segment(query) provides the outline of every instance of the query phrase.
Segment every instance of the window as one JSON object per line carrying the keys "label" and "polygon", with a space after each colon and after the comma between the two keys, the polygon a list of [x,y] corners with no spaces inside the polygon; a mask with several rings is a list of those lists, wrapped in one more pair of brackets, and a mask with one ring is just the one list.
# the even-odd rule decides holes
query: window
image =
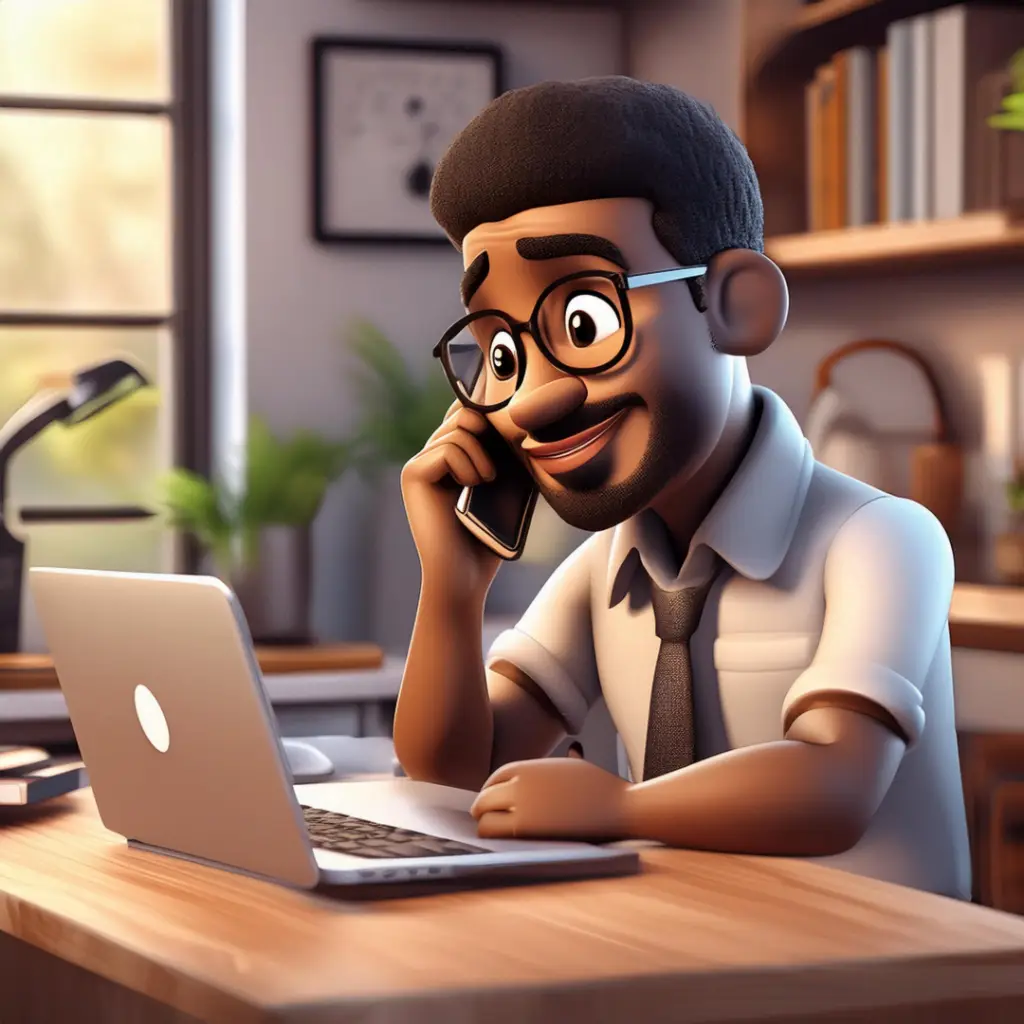
{"label": "window", "polygon": [[52,426],[17,454],[10,468],[6,514],[9,527],[28,541],[28,563],[148,571],[187,567],[158,519],[137,516],[156,507],[158,481],[172,464],[208,470],[208,322],[207,0],[0,0],[0,423],[40,388],[65,386],[75,369],[114,355],[127,356],[154,384],[76,427]]}

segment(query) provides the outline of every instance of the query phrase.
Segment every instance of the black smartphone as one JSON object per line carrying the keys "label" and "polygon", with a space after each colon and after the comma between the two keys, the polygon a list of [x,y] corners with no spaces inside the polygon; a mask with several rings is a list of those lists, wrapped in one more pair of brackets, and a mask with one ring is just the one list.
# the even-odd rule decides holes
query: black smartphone
{"label": "black smartphone", "polygon": [[481,443],[493,462],[496,473],[494,480],[463,489],[456,504],[456,514],[464,526],[479,540],[503,559],[511,561],[519,558],[524,550],[530,524],[538,496],[537,488],[530,474],[498,432],[491,426],[480,437]]}

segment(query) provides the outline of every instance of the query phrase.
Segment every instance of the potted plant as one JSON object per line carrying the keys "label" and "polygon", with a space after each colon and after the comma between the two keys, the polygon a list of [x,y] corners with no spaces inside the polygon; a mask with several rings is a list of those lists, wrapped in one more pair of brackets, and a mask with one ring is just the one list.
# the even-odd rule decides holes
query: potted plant
{"label": "potted plant", "polygon": [[351,460],[351,447],[347,443],[328,440],[303,429],[287,439],[278,439],[260,418],[251,419],[246,447],[244,486],[238,491],[183,469],[175,469],[164,482],[164,502],[171,525],[191,534],[208,555],[212,570],[232,586],[241,601],[254,639],[262,643],[311,643],[310,608],[312,574],[311,529],[329,486],[345,471]]}
{"label": "potted plant", "polygon": [[988,125],[1001,130],[1024,131],[1024,48],[1015,53],[1009,64],[1009,73],[1012,91],[1002,99],[1002,110],[988,118]]}
{"label": "potted plant", "polygon": [[1009,528],[995,538],[995,567],[1000,578],[1007,583],[1024,584],[1024,461],[1017,465],[1015,475],[1006,483],[1006,496],[1010,517]]}
{"label": "potted plant", "polygon": [[995,148],[999,189],[999,204],[1017,216],[1024,210],[1024,48],[1015,53],[1006,71],[995,77],[1000,99],[999,109],[987,119],[987,124],[995,130]]}
{"label": "potted plant", "polygon": [[371,613],[374,639],[386,649],[403,652],[407,649],[419,594],[420,573],[419,562],[405,514],[400,485],[401,466],[417,454],[444,417],[454,397],[440,367],[429,366],[422,373],[415,372],[392,341],[370,322],[356,321],[349,330],[348,347],[353,360],[352,379],[359,398],[359,417],[353,439],[353,461],[370,478],[377,493],[376,505]]}

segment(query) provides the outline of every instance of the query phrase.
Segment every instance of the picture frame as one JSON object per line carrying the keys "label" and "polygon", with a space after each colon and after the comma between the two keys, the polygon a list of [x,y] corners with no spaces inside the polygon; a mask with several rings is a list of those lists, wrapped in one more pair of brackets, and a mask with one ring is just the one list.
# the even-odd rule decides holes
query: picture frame
{"label": "picture frame", "polygon": [[429,212],[429,187],[436,164],[454,137],[492,100],[504,91],[503,53],[498,46],[484,43],[456,43],[322,36],[312,39],[312,235],[324,245],[445,245],[450,243]]}

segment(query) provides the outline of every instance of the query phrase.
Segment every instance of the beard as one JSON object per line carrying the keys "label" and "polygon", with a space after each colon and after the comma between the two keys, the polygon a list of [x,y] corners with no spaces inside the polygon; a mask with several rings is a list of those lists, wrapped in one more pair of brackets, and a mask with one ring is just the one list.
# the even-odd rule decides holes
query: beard
{"label": "beard", "polygon": [[[634,471],[624,480],[609,485],[608,480],[614,469],[611,445],[586,464],[557,477],[559,486],[553,487],[548,482],[536,481],[540,493],[559,517],[573,527],[589,532],[597,532],[609,529],[634,516],[649,506],[668,483],[686,468],[701,448],[707,429],[707,418],[699,403],[660,402],[654,407],[648,406],[650,416],[650,437],[646,448]],[[601,419],[618,409],[627,406],[647,406],[639,395],[631,394],[603,403],[597,403],[588,410],[588,420]]]}

